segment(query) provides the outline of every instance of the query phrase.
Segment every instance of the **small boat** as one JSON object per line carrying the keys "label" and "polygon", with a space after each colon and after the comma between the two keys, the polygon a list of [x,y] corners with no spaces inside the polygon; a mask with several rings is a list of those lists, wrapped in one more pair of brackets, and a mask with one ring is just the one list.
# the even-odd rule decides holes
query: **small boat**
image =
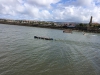
{"label": "small boat", "polygon": [[67,30],[63,30],[63,33],[72,33],[72,30],[70,29],[65,29]]}
{"label": "small boat", "polygon": [[42,37],[34,36],[34,38],[38,39],[49,40],[53,40],[53,38],[48,38]]}

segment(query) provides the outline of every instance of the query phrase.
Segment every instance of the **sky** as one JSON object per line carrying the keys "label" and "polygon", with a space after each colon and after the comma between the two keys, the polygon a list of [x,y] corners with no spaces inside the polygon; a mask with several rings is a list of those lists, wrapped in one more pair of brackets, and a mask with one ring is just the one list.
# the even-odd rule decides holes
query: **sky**
{"label": "sky", "polygon": [[100,23],[100,0],[0,0],[0,18],[6,19],[10,19],[27,20],[32,20],[47,21],[64,22],[75,22],[88,23],[90,19],[91,16],[93,16],[93,22]]}

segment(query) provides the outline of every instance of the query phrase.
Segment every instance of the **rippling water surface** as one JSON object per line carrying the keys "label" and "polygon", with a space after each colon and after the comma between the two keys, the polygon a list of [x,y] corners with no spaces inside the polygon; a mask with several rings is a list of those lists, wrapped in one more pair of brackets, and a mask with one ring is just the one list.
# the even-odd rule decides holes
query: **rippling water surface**
{"label": "rippling water surface", "polygon": [[[82,32],[73,32],[72,34],[68,33],[63,33],[62,30],[48,29],[42,28],[28,27],[22,26],[6,25],[0,24],[0,75],[100,75],[100,34],[92,33],[87,33],[84,36]],[[40,36],[53,38],[56,40],[50,41],[51,40],[46,40],[34,39],[35,34],[36,36]]]}

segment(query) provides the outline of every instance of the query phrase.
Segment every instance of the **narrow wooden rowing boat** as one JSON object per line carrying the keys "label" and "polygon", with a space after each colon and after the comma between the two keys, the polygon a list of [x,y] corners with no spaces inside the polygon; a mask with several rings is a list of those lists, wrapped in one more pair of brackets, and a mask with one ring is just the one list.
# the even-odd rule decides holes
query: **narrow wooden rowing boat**
{"label": "narrow wooden rowing boat", "polygon": [[43,37],[34,36],[34,38],[39,39],[49,40],[53,40],[53,38],[49,38]]}

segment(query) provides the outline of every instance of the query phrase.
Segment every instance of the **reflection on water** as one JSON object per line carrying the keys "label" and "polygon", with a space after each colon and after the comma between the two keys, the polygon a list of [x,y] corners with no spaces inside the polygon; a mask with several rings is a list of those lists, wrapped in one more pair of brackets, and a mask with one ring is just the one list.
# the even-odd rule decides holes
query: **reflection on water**
{"label": "reflection on water", "polygon": [[[2,25],[1,23],[0,28],[0,75],[100,75],[100,42],[99,37],[100,39],[100,34],[92,33],[86,33],[89,35],[83,35],[82,32],[73,32],[72,34],[68,33],[63,33],[62,30],[48,29],[42,28],[28,27],[20,26],[6,25]],[[46,40],[34,39],[34,35],[53,38],[56,39],[52,41]]]}

